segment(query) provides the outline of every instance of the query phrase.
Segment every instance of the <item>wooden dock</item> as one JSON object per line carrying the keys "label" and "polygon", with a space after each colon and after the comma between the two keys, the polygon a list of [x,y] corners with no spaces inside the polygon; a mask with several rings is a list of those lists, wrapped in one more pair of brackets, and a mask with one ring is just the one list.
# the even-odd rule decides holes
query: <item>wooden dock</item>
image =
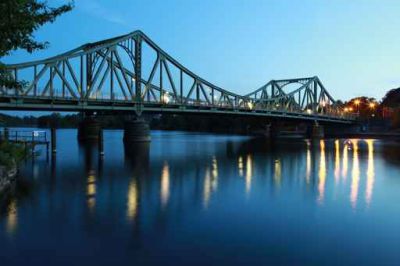
{"label": "wooden dock", "polygon": [[7,141],[13,143],[23,144],[27,147],[31,147],[33,154],[35,151],[35,146],[45,146],[48,153],[51,140],[48,136],[47,132],[43,130],[21,130],[4,128],[4,129],[0,131],[0,141]]}

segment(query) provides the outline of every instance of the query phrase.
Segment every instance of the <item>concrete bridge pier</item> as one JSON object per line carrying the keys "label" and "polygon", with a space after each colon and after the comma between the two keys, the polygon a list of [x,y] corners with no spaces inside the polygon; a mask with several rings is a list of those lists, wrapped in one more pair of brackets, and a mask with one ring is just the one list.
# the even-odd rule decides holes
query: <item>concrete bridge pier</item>
{"label": "concrete bridge pier", "polygon": [[101,129],[101,124],[94,116],[90,115],[89,116],[85,116],[83,120],[79,123],[78,130],[78,140],[81,141],[97,141],[99,138],[100,133]]}
{"label": "concrete bridge pier", "polygon": [[273,128],[272,130],[273,127],[271,123],[266,125],[265,124],[264,135],[267,138],[271,138],[273,136],[272,132]]}
{"label": "concrete bridge pier", "polygon": [[124,135],[123,140],[125,145],[128,145],[140,142],[150,142],[151,140],[150,133],[150,129],[149,125],[143,118],[139,117],[136,117],[131,120],[126,121],[124,127]]}
{"label": "concrete bridge pier", "polygon": [[315,121],[315,122],[312,127],[311,134],[311,138],[316,139],[320,139],[324,138],[325,134],[324,133],[324,128],[323,126],[318,124],[319,123]]}

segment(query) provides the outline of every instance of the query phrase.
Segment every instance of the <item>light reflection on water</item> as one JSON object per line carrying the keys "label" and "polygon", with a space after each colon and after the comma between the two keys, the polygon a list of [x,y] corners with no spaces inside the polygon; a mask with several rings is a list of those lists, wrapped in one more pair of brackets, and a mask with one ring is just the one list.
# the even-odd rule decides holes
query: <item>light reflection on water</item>
{"label": "light reflection on water", "polygon": [[129,183],[127,199],[127,217],[129,221],[133,221],[135,218],[137,214],[138,202],[138,191],[136,181],[134,178],[132,178]]}
{"label": "light reflection on water", "polygon": [[239,176],[242,177],[243,175],[243,160],[242,156],[239,156],[238,161],[238,166]]}
{"label": "light reflection on water", "polygon": [[335,185],[337,185],[339,181],[340,175],[340,142],[339,140],[335,140],[335,168],[334,172],[335,180]]}
{"label": "light reflection on water", "polygon": [[252,158],[250,154],[248,154],[246,158],[246,169],[245,184],[245,188],[246,194],[250,194],[252,179],[253,172],[252,167]]}
{"label": "light reflection on water", "polygon": [[16,199],[12,199],[8,206],[7,213],[6,226],[6,230],[9,235],[12,236],[15,232],[17,228],[18,219],[17,208],[17,201]]}
{"label": "light reflection on water", "polygon": [[366,141],[368,145],[368,157],[367,176],[367,183],[366,188],[365,199],[368,207],[370,205],[372,198],[374,182],[375,177],[374,162],[374,140],[366,140]]}
{"label": "light reflection on water", "polygon": [[[251,247],[261,247],[265,250],[271,249],[277,241],[282,247],[277,254],[282,254],[292,262],[299,261],[309,263],[315,260],[330,265],[329,256],[314,257],[313,244],[321,246],[321,254],[327,254],[329,250],[336,249],[338,253],[351,249],[361,243],[375,241],[374,229],[378,238],[396,236],[400,237],[400,231],[389,231],[393,224],[368,223],[381,218],[385,201],[398,195],[385,172],[392,173],[400,170],[396,164],[387,164],[384,154],[385,148],[380,141],[368,140],[340,140],[296,141],[271,143],[264,140],[178,133],[157,133],[150,146],[142,145],[135,147],[133,153],[124,152],[120,143],[120,132],[108,131],[105,146],[106,155],[103,161],[97,160],[96,147],[79,147],[67,142],[72,132],[64,132],[65,146],[60,146],[54,173],[50,162],[38,160],[32,165],[27,164],[22,170],[22,180],[34,187],[28,197],[20,196],[11,200],[2,217],[2,224],[7,239],[0,238],[5,248],[0,255],[8,256],[5,252],[17,248],[6,243],[11,238],[25,248],[15,251],[21,253],[36,241],[38,246],[44,249],[52,244],[51,230],[67,232],[62,239],[71,244],[64,254],[78,254],[90,244],[90,238],[109,243],[99,254],[108,252],[119,258],[120,262],[148,260],[155,263],[154,254],[167,257],[184,248],[187,258],[186,263],[198,255],[196,247],[209,254],[210,259],[220,251],[212,249],[215,242],[223,252],[231,251],[235,243],[245,243]],[[283,255],[276,256],[271,253],[253,253],[252,249],[244,245],[238,258],[258,258],[261,262],[280,263]],[[344,243],[342,249],[325,241],[331,234]],[[368,259],[359,252],[346,262],[361,262]],[[352,226],[369,233],[362,236],[354,233]],[[377,250],[397,258],[390,248]],[[317,228],[319,233],[302,229],[310,226]],[[119,254],[121,246],[132,252]],[[394,204],[387,214],[395,213]],[[80,160],[76,160],[78,154],[83,154]],[[85,214],[85,209],[89,211],[91,217]],[[25,241],[28,234],[32,241]],[[200,262],[208,263],[203,257]],[[192,246],[195,237],[197,244]],[[301,257],[297,249],[302,250]]]}
{"label": "light reflection on water", "polygon": [[352,207],[355,208],[357,203],[358,194],[360,178],[359,156],[358,149],[358,140],[352,140],[353,152],[353,156],[352,171],[351,175],[352,175],[350,199]]}
{"label": "light reflection on water", "polygon": [[165,162],[162,169],[161,178],[161,191],[160,189],[161,197],[161,202],[163,207],[165,207],[167,205],[170,193],[170,178],[169,167],[167,162]]}
{"label": "light reflection on water", "polygon": [[94,210],[96,202],[96,179],[95,172],[92,170],[90,170],[88,175],[87,182],[87,193],[88,201],[87,199],[88,208],[92,211]]}
{"label": "light reflection on water", "polygon": [[312,164],[311,152],[310,145],[310,141],[305,142],[307,143],[306,167],[306,183],[309,184],[310,182],[311,173],[312,169],[311,170]]}
{"label": "light reflection on water", "polygon": [[[348,150],[349,148],[347,143],[345,143],[343,147],[343,161],[342,166],[343,164],[342,171],[342,176],[344,181],[346,180],[348,169]],[[339,156],[340,158],[340,155]]]}
{"label": "light reflection on water", "polygon": [[318,189],[319,193],[318,200],[319,203],[322,203],[324,199],[325,186],[326,180],[326,167],[325,148],[325,142],[324,140],[320,140],[320,160],[318,176],[319,176],[319,182]]}

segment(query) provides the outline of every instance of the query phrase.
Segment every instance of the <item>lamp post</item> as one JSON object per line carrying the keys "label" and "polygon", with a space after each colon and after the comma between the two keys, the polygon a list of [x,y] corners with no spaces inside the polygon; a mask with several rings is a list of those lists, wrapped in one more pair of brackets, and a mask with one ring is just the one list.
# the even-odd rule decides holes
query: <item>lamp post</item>
{"label": "lamp post", "polygon": [[360,100],[358,99],[357,98],[354,102],[354,103],[357,108],[357,114],[359,117],[359,110]]}
{"label": "lamp post", "polygon": [[[374,112],[375,106],[376,106],[374,102],[370,102],[369,104],[369,108],[370,108],[372,112],[371,117],[374,117],[375,116]],[[370,129],[370,116],[368,116],[368,126]]]}

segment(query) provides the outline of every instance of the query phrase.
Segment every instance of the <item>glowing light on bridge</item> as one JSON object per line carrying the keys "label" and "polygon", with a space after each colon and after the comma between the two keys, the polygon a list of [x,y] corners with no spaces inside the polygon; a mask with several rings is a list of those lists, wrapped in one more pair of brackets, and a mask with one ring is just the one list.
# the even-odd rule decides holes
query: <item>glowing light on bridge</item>
{"label": "glowing light on bridge", "polygon": [[253,109],[254,105],[252,102],[248,102],[247,104],[249,109]]}
{"label": "glowing light on bridge", "polygon": [[162,102],[165,104],[167,104],[171,101],[171,97],[168,92],[165,92],[162,97]]}
{"label": "glowing light on bridge", "polygon": [[365,197],[367,205],[368,206],[370,205],[372,198],[373,190],[375,179],[374,160],[374,140],[366,140],[368,148],[368,160],[367,171],[367,175],[366,192]]}

